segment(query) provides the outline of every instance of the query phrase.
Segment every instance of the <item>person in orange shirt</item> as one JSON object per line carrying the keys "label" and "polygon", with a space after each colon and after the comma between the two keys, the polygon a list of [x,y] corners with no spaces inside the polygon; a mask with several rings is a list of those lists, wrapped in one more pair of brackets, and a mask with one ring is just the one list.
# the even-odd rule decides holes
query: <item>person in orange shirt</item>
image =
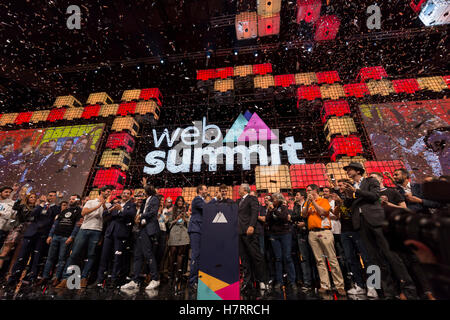
{"label": "person in orange shirt", "polygon": [[331,231],[331,222],[329,218],[330,205],[327,199],[319,197],[319,188],[316,184],[307,185],[307,199],[302,211],[302,216],[307,218],[309,232],[308,239],[316,260],[317,267],[319,274],[321,286],[318,293],[327,293],[331,288],[327,266],[325,258],[327,258],[331,268],[331,272],[335,286],[339,295],[346,295],[342,273],[337,260],[334,244],[334,237]]}

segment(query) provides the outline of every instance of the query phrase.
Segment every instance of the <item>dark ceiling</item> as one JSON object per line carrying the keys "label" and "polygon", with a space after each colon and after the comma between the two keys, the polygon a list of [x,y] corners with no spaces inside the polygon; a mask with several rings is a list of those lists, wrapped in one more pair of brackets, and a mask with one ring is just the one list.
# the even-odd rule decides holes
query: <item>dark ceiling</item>
{"label": "dark ceiling", "polygon": [[[165,97],[192,94],[195,90],[195,70],[210,67],[230,66],[250,63],[273,62],[275,74],[328,70],[337,70],[343,79],[354,79],[358,70],[363,66],[383,65],[391,76],[398,76],[424,74],[443,74],[448,72],[448,26],[426,29],[409,6],[409,0],[388,0],[378,1],[382,11],[382,32],[401,31],[406,34],[412,30],[425,29],[412,36],[399,35],[389,39],[374,40],[375,33],[366,28],[366,7],[376,2],[364,0],[358,1],[324,0],[323,14],[337,14],[343,21],[336,41],[319,44],[315,44],[312,53],[299,46],[285,50],[284,44],[294,41],[310,41],[312,33],[310,26],[295,24],[296,0],[283,0],[281,15],[281,35],[238,42],[235,35],[233,17],[237,12],[256,9],[256,1],[206,0],[160,0],[58,1],[13,0],[0,2],[0,42],[2,46],[0,53],[0,104],[3,112],[41,108],[47,108],[53,101],[55,96],[72,94],[84,102],[91,92],[107,91],[114,99],[119,99],[123,90],[133,88],[159,87]],[[69,30],[66,25],[66,8],[70,5],[79,5],[81,9],[81,30]],[[261,46],[267,44],[280,44],[273,50],[261,50],[258,57],[254,57],[253,53],[232,55],[232,49],[254,45]],[[138,59],[156,57],[168,58],[183,55],[185,59],[166,60],[164,64],[138,61]],[[194,59],[188,53],[205,52],[210,48],[213,53],[210,59],[203,57]],[[93,66],[89,70],[78,72],[66,72],[66,67],[74,67],[72,71],[87,65]],[[214,52],[220,49],[229,49],[229,55],[216,56]],[[217,27],[211,22],[222,17],[226,26]]]}

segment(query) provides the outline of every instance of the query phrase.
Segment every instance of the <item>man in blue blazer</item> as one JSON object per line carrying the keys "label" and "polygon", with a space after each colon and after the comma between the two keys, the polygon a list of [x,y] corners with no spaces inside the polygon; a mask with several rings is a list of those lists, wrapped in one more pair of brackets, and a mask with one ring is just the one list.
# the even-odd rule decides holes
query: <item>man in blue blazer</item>
{"label": "man in blue blazer", "polygon": [[27,275],[27,279],[31,281],[35,281],[39,271],[39,263],[47,247],[46,241],[55,218],[61,212],[61,207],[56,205],[57,191],[52,191],[47,194],[46,203],[42,203],[33,210],[31,219],[33,219],[31,223],[25,230],[22,244],[18,258],[12,269],[11,276],[8,280],[8,285],[15,285],[17,282],[30,256],[32,255],[32,261],[31,272]]}
{"label": "man in blue blazer", "polygon": [[101,257],[97,278],[95,285],[99,287],[103,285],[105,275],[112,257],[114,256],[112,274],[112,283],[114,287],[117,286],[123,268],[123,261],[122,257],[125,249],[127,240],[130,236],[133,222],[137,211],[134,203],[131,199],[131,189],[124,189],[121,195],[121,201],[109,210],[103,212],[103,218],[110,217],[110,221],[105,232]]}
{"label": "man in blue blazer", "polygon": [[190,239],[191,251],[191,260],[189,280],[189,285],[192,291],[195,291],[197,288],[198,276],[200,253],[200,248],[201,232],[203,216],[203,207],[205,203],[205,198],[208,191],[206,185],[201,185],[197,187],[197,196],[193,200],[191,206],[191,211],[192,211],[188,227],[188,231]]}
{"label": "man in blue blazer", "polygon": [[145,202],[143,214],[139,217],[140,223],[140,229],[137,241],[135,245],[134,262],[134,277],[130,282],[120,287],[121,289],[126,290],[138,289],[141,281],[139,277],[140,275],[143,263],[148,263],[150,271],[151,280],[146,290],[154,289],[160,285],[157,263],[156,262],[155,256],[158,234],[160,231],[159,224],[157,218],[159,206],[159,199],[156,193],[155,187],[151,185],[146,185],[144,189],[148,197]]}

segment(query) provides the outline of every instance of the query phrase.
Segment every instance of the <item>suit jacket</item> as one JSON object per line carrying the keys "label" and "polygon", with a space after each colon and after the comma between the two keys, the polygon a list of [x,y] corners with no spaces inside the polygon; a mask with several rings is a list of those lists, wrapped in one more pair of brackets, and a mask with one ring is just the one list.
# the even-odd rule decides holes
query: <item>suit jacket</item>
{"label": "suit jacket", "polygon": [[191,215],[188,227],[188,232],[191,233],[201,233],[202,222],[203,216],[203,207],[205,203],[205,202],[202,197],[198,196],[197,196],[193,199],[191,207]]}
{"label": "suit jacket", "polygon": [[48,208],[46,213],[44,213],[43,207],[39,205],[33,210],[31,214],[33,218],[33,220],[29,226],[26,229],[24,233],[24,237],[32,237],[38,234],[44,236],[48,236],[48,235],[53,224],[56,216],[61,212],[61,207],[57,205],[54,205]]}
{"label": "suit jacket", "polygon": [[104,211],[103,217],[110,216],[111,220],[107,227],[105,232],[105,236],[109,237],[113,237],[121,239],[127,239],[130,235],[137,209],[135,205],[132,201],[127,201],[124,206],[122,210],[113,210],[110,212]]}
{"label": "suit jacket", "polygon": [[362,215],[365,219],[372,227],[377,227],[381,226],[385,219],[385,214],[384,210],[381,205],[380,198],[380,187],[379,182],[375,179],[370,177],[364,179],[361,183],[360,188],[356,190],[355,195],[356,198],[352,201],[350,209],[352,213],[352,220],[353,226],[357,231],[360,227],[360,221]]}
{"label": "suit jacket", "polygon": [[140,218],[141,222],[144,218],[146,222],[144,228],[149,236],[151,236],[160,232],[160,229],[158,220],[159,198],[155,195],[150,197],[150,199],[148,203],[147,204],[147,199],[144,204],[145,206],[143,213]]}
{"label": "suit jacket", "polygon": [[[413,203],[406,200],[405,201],[408,209],[409,209],[415,212],[421,212],[429,208],[436,208],[440,207],[440,203],[438,202],[433,201],[429,200],[423,198],[423,185],[421,184],[411,184],[411,191],[412,195],[422,199],[423,203]],[[397,189],[402,196],[404,196],[406,191],[402,188],[398,186]]]}
{"label": "suit jacket", "polygon": [[250,226],[254,227],[255,231],[256,231],[257,220],[259,207],[259,203],[257,198],[255,196],[247,195],[244,200],[240,199],[237,200],[238,206],[238,226],[239,234],[246,234],[248,227]]}

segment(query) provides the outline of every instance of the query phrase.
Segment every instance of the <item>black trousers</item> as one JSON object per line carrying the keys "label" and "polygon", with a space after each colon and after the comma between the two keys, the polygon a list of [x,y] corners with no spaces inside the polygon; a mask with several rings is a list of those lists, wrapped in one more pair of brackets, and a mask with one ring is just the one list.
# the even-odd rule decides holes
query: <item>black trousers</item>
{"label": "black trousers", "polygon": [[360,235],[366,247],[370,257],[373,262],[380,267],[381,277],[381,285],[385,296],[395,296],[395,285],[392,276],[395,276],[396,280],[403,284],[400,289],[404,292],[408,299],[413,298],[411,299],[417,298],[415,286],[404,264],[398,255],[391,251],[387,240],[383,233],[382,227],[373,227],[365,220],[364,216],[361,216],[361,220]]}
{"label": "black trousers", "polygon": [[264,256],[261,253],[259,241],[257,234],[253,234],[249,236],[245,234],[239,234],[239,255],[240,255],[243,272],[243,286],[250,285],[253,273],[254,277],[253,278],[260,282],[267,282]]}
{"label": "black trousers", "polygon": [[111,275],[112,275],[112,280],[118,280],[122,273],[123,267],[123,257],[126,246],[126,239],[120,239],[116,237],[104,237],[101,258],[98,271],[97,278],[97,282],[102,282],[105,278],[105,273],[108,269],[111,260],[113,260],[113,267]]}
{"label": "black trousers", "polygon": [[26,266],[29,258],[31,257],[31,268],[30,272],[28,276],[30,280],[35,280],[39,272],[39,264],[42,258],[42,254],[45,248],[47,236],[40,234],[36,234],[35,236],[23,238],[21,247],[20,252],[11,272],[10,282],[17,282],[20,277],[22,272]]}

